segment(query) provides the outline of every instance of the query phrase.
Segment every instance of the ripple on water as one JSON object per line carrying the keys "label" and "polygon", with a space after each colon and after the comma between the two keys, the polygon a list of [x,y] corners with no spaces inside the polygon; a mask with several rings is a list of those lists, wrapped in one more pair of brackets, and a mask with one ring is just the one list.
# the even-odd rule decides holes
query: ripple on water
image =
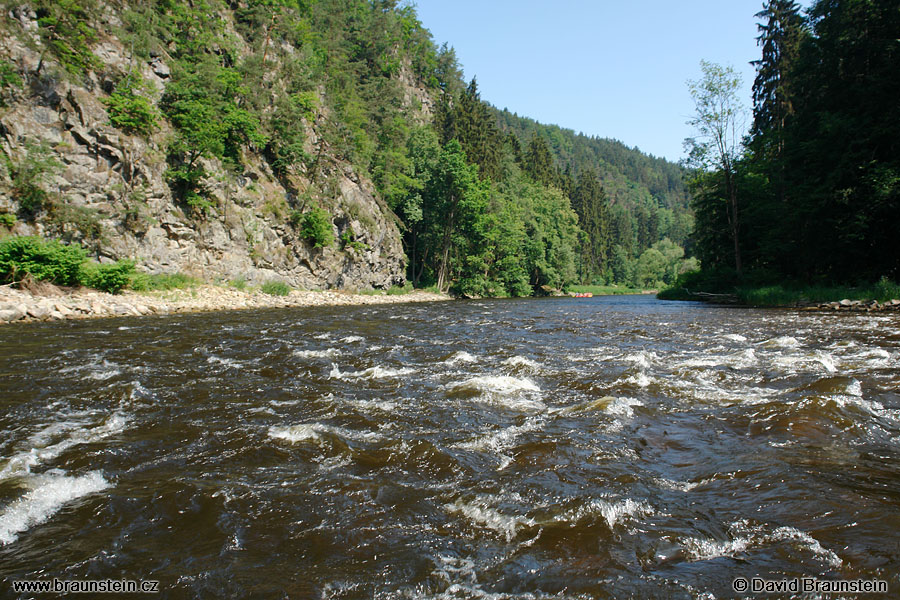
{"label": "ripple on water", "polygon": [[499,405],[516,410],[531,411],[542,411],[547,407],[539,398],[541,390],[531,379],[508,376],[477,376],[462,381],[449,384],[446,389],[451,396],[466,397]]}
{"label": "ripple on water", "polygon": [[70,449],[82,444],[95,443],[124,431],[131,420],[130,416],[120,412],[114,412],[101,423],[92,427],[83,420],[70,420],[54,422],[31,435],[25,442],[26,449],[16,453],[6,460],[0,472],[0,480],[30,474],[32,469],[51,461]]}

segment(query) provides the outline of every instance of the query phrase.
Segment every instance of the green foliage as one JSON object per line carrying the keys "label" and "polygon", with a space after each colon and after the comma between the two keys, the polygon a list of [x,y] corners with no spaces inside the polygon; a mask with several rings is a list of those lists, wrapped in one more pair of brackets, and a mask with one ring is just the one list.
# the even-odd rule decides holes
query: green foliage
{"label": "green foliage", "polygon": [[116,127],[128,133],[135,133],[146,136],[152,133],[158,126],[159,114],[149,97],[151,87],[140,77],[138,72],[132,72],[125,75],[119,82],[110,96],[103,99],[108,111],[111,123]]}
{"label": "green foliage", "polygon": [[368,245],[355,239],[355,235],[352,229],[349,228],[341,234],[339,238],[342,249],[350,248],[356,251],[362,251],[368,249]]}
{"label": "green foliage", "polygon": [[130,276],[130,280],[129,285],[130,289],[137,291],[164,291],[174,289],[182,289],[195,287],[200,284],[200,280],[182,273],[146,274],[148,273],[133,272]]}
{"label": "green foliage", "polygon": [[165,178],[169,183],[177,197],[181,199],[196,215],[205,216],[215,204],[208,198],[208,192],[203,184],[202,180],[208,176],[207,172],[201,165],[180,163],[178,157],[170,157],[176,164],[168,168],[165,173]]}
{"label": "green foliage", "polygon": [[109,293],[116,294],[130,284],[131,278],[135,271],[135,263],[131,260],[120,260],[113,264],[100,264],[89,262],[83,264],[79,278],[79,282],[83,285]]}
{"label": "green foliage", "polygon": [[596,296],[609,295],[628,295],[639,294],[643,292],[644,288],[636,288],[615,286],[597,285],[571,285],[566,288],[566,292],[583,293],[591,293]]}
{"label": "green foliage", "polygon": [[310,242],[315,248],[322,248],[331,246],[334,242],[334,238],[330,215],[326,210],[314,205],[298,219],[300,226],[300,235]]}
{"label": "green foliage", "polygon": [[21,78],[15,66],[5,59],[0,59],[0,107],[7,107],[13,96],[14,90],[22,87],[23,83]]}
{"label": "green foliage", "polygon": [[220,56],[199,53],[193,54],[178,62],[161,102],[162,111],[175,127],[177,132],[168,149],[170,167],[166,176],[177,196],[198,214],[206,214],[213,205],[200,181],[207,175],[197,161],[201,158],[220,158],[228,165],[236,166],[241,163],[242,148],[248,145],[261,148],[268,140],[261,130],[259,114],[240,105],[250,92],[243,83],[241,74],[235,68],[223,66]]}
{"label": "green foliage", "polygon": [[284,174],[293,166],[310,159],[304,148],[304,136],[302,124],[304,120],[309,122],[313,121],[317,104],[316,96],[310,92],[303,92],[279,98],[270,121],[270,127],[272,132],[267,150],[273,155],[273,166],[278,173]]}
{"label": "green foliage", "polygon": [[86,259],[86,252],[77,245],[65,245],[55,240],[47,240],[30,236],[16,236],[0,239],[0,276],[3,282],[19,281],[28,274],[38,280],[43,280],[62,285],[76,285],[80,282],[81,268]]}
{"label": "green foliage", "polygon": [[66,71],[74,75],[78,75],[98,68],[101,64],[90,48],[98,39],[96,31],[91,24],[97,7],[94,0],[39,0],[36,7],[41,37],[49,50],[54,54]]}
{"label": "green foliage", "polygon": [[99,245],[105,240],[105,231],[102,224],[100,211],[89,207],[73,205],[60,201],[56,201],[48,204],[48,222],[56,226],[56,230],[61,237],[68,240],[80,239],[89,241]]}
{"label": "green foliage", "polygon": [[883,276],[874,286],[874,292],[871,297],[881,302],[887,301],[893,299],[900,299],[900,286],[887,278]]}
{"label": "green foliage", "polygon": [[49,200],[49,193],[43,188],[49,177],[61,170],[62,164],[53,157],[49,145],[44,142],[36,143],[31,140],[27,140],[24,147],[24,155],[17,160],[11,159],[5,155],[6,166],[12,181],[12,197],[18,201],[21,211],[28,216],[32,216],[45,207]]}
{"label": "green foliage", "polygon": [[240,277],[233,279],[228,282],[230,286],[238,290],[242,291],[246,290],[247,286],[247,280],[243,277]]}
{"label": "green foliage", "polygon": [[268,281],[263,284],[260,289],[264,293],[275,296],[286,296],[290,294],[291,288],[286,284],[280,281],[272,280],[273,281]]}
{"label": "green foliage", "polygon": [[[816,285],[900,277],[900,254],[896,242],[896,223],[900,208],[900,156],[895,145],[900,136],[900,80],[894,75],[900,68],[896,31],[900,28],[900,14],[894,2],[817,0],[806,12],[789,0],[768,0],[757,17],[761,19],[759,42],[762,52],[754,85],[754,121],[743,157],[729,169],[720,166],[695,178],[696,248],[705,270],[718,269],[740,256],[745,264],[743,284],[753,290],[747,301],[766,305],[783,296],[779,286],[789,294]],[[739,200],[739,211],[730,205],[735,195]]]}
{"label": "green foliage", "polygon": [[17,219],[15,215],[11,213],[0,213],[0,225],[10,229],[14,226],[17,221]]}

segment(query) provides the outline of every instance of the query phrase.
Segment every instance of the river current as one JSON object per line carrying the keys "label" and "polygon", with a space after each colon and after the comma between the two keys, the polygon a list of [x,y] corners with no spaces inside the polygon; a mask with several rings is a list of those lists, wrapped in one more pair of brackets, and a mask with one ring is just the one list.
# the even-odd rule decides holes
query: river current
{"label": "river current", "polygon": [[731,598],[734,578],[883,579],[900,594],[900,319],[894,315],[805,313],[663,302],[641,296],[450,302],[359,307],[266,310],[19,325],[0,327],[0,597],[15,597],[10,582],[26,579],[158,579],[163,598]]}

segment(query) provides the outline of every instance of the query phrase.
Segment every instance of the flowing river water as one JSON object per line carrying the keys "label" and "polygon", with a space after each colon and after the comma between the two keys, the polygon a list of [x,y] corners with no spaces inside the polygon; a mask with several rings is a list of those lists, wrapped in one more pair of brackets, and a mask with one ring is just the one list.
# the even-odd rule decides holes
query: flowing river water
{"label": "flowing river water", "polygon": [[14,597],[11,581],[41,578],[158,580],[164,598],[730,598],[735,577],[886,580],[894,594],[900,593],[900,323],[898,316],[741,309],[658,301],[648,297],[447,302],[412,305],[267,310],[20,325],[0,327],[0,597]]}

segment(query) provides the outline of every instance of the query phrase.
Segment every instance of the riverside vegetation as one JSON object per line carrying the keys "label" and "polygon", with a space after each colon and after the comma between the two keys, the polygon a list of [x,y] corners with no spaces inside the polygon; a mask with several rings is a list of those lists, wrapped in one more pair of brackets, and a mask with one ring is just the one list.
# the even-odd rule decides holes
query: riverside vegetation
{"label": "riverside vegetation", "polygon": [[684,256],[693,222],[680,167],[610,140],[592,138],[495,109],[481,99],[475,79],[465,83],[452,48],[436,45],[411,6],[388,0],[251,0],[237,4],[208,0],[187,4],[164,1],[111,3],[98,0],[40,0],[8,4],[0,60],[3,173],[0,207],[2,229],[11,234],[51,237],[83,246],[104,263],[134,259],[138,270],[160,273],[180,270],[205,280],[281,281],[292,287],[388,288],[411,283],[467,296],[522,296],[579,283],[653,288],[696,266],[696,260]]}
{"label": "riverside vegetation", "polygon": [[900,254],[895,233],[900,207],[900,84],[900,46],[897,42],[900,20],[896,2],[865,0],[819,0],[804,11],[792,0],[768,0],[758,15],[761,56],[756,63],[750,135],[739,138],[743,109],[737,97],[739,79],[733,70],[704,62],[704,77],[690,86],[697,106],[696,137],[687,141],[693,173],[690,183],[696,220],[693,238],[695,252],[703,267],[700,272],[683,275],[661,298],[733,297],[748,304],[771,305],[862,299],[884,301],[900,297]]}

